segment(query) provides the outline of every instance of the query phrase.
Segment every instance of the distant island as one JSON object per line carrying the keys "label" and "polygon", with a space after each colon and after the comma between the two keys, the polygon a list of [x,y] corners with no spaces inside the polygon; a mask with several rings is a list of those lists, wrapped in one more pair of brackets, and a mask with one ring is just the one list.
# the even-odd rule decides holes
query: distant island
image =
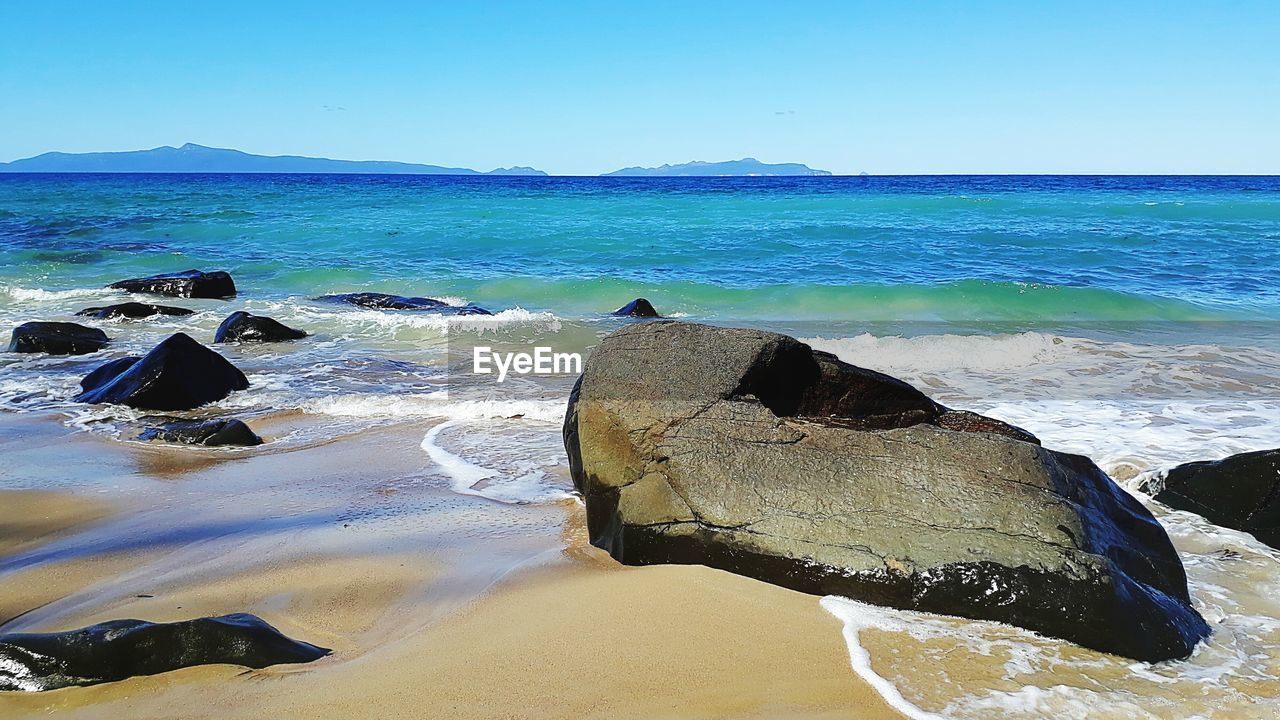
{"label": "distant island", "polygon": [[[166,146],[134,151],[75,153],[52,152],[0,164],[0,173],[195,173],[378,174],[487,176],[548,176],[546,172],[530,167],[499,168],[486,172],[471,169],[391,161],[346,160],[290,155],[271,156],[251,154],[238,150],[188,143],[178,147]],[[688,163],[655,167],[630,167],[603,174],[603,177],[831,176],[831,172],[811,168],[801,163],[767,164],[752,157],[739,160],[716,162],[693,161]]]}
{"label": "distant island", "polygon": [[297,156],[262,156],[231,149],[215,148],[188,143],[180,147],[164,146],[146,150],[118,152],[76,153],[49,152],[33,157],[0,164],[0,172],[90,172],[113,173],[268,173],[498,175],[545,176],[546,172],[528,167],[499,168],[485,173],[470,169],[389,161],[357,161]]}
{"label": "distant island", "polygon": [[654,168],[631,167],[604,174],[604,176],[635,177],[676,177],[699,176],[831,176],[831,172],[809,168],[805,164],[793,163],[771,164],[764,163],[754,158],[746,158],[735,161],[709,162],[697,161],[675,165],[664,165]]}

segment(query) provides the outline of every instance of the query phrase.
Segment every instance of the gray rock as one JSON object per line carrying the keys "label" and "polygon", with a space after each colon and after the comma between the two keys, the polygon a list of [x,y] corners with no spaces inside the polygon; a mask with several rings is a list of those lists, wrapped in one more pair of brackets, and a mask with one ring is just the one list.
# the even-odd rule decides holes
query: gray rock
{"label": "gray rock", "polygon": [[992,418],[946,408],[899,380],[840,361],[784,335],[656,320],[623,328],[600,342],[569,402],[564,431],[573,480],[585,500],[590,540],[626,564],[698,563],[812,593],[841,595],[878,604],[1010,623],[1101,650],[1149,661],[1185,657],[1210,630],[1190,605],[1184,570],[1163,528],[1140,503],[1119,488],[1087,458],[1046,450],[1028,433]]}

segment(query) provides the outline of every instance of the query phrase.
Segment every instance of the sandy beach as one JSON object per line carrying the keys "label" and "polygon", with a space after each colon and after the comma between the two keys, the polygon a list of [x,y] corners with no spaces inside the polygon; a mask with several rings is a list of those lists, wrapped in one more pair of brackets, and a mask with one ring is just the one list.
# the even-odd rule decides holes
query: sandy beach
{"label": "sandy beach", "polygon": [[[201,667],[109,684],[34,694],[0,694],[0,713],[7,717],[240,717],[538,717],[841,717],[874,718],[897,716],[851,671],[838,620],[819,607],[818,598],[698,566],[625,568],[586,543],[581,507],[574,501],[520,508],[455,493],[417,447],[429,423],[401,423],[291,451],[222,452],[124,443],[68,430],[50,419],[5,419],[4,439],[25,474],[17,484],[58,490],[9,490],[0,495],[4,579],[0,593],[6,632],[62,630],[123,617],[165,621],[236,612],[253,612],[292,637],[334,649],[332,655],[315,663],[252,671],[230,666]],[[277,417],[275,428],[305,420]],[[68,468],[82,468],[80,481],[66,476]]]}

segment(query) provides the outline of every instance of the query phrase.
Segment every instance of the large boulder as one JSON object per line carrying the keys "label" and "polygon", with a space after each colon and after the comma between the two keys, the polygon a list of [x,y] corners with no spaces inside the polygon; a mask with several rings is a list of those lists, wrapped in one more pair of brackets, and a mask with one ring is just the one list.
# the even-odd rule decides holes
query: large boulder
{"label": "large boulder", "polygon": [[661,317],[651,303],[646,298],[636,298],[612,313],[615,316],[626,317],[649,318],[657,318]]}
{"label": "large boulder", "polygon": [[1194,462],[1180,465],[1146,482],[1141,489],[1170,507],[1199,514],[1215,524],[1244,531],[1271,547],[1280,548],[1280,448],[1233,455],[1222,460]]}
{"label": "large boulder", "polygon": [[234,297],[237,293],[233,278],[225,271],[205,272],[193,269],[180,272],[161,274],[140,278],[128,279],[109,284],[109,288],[125,290],[130,292],[156,294],[176,297],[222,299]]}
{"label": "large boulder", "polygon": [[249,384],[244,374],[219,354],[205,347],[184,333],[176,333],[163,341],[141,358],[120,358],[98,368],[81,381],[82,392],[73,399],[78,403],[116,403],[144,409],[167,410],[185,410],[222,399],[234,391],[246,389]]}
{"label": "large boulder", "polygon": [[143,319],[156,316],[186,316],[194,314],[193,310],[178,307],[136,302],[126,302],[107,306],[86,308],[77,312],[76,316],[85,316],[103,320],[120,319]]}
{"label": "large boulder", "polygon": [[0,635],[0,691],[44,691],[70,686],[85,686],[205,664],[232,664],[256,669],[278,664],[310,662],[328,654],[327,649],[289,638],[258,617],[245,613],[170,623],[154,623],[133,619],[110,621],[80,629],[51,633],[16,633]]}
{"label": "large boulder", "polygon": [[269,317],[253,315],[243,311],[238,311],[227,317],[215,331],[214,343],[237,342],[275,342],[290,341],[305,338],[308,333],[287,326]]}
{"label": "large boulder", "polygon": [[1190,604],[1184,570],[1163,528],[1139,502],[1119,488],[1087,458],[1044,449],[1029,433],[992,418],[945,408],[901,380],[845,363],[785,335],[657,320],[624,328],[604,338],[588,362],[569,402],[563,433],[574,483],[585,500],[590,541],[626,564],[700,563],[810,593],[841,595],[877,604],[1009,623],[1104,651],[1150,661],[1185,657],[1210,630]]}
{"label": "large boulder", "polygon": [[485,309],[470,303],[458,307],[437,299],[422,297],[410,297],[371,292],[331,294],[316,297],[316,301],[338,304],[346,304],[368,309],[392,310],[428,311],[450,315],[491,315],[492,313]]}
{"label": "large boulder", "polygon": [[77,355],[95,352],[103,348],[110,340],[102,330],[67,322],[34,321],[24,323],[13,330],[7,350],[11,352],[24,353],[45,353],[59,355]]}
{"label": "large boulder", "polygon": [[252,431],[243,421],[236,419],[190,420],[171,418],[155,418],[162,421],[159,425],[148,427],[140,434],[139,439],[148,441],[155,440],[179,444],[211,446],[257,446],[263,443],[262,438]]}

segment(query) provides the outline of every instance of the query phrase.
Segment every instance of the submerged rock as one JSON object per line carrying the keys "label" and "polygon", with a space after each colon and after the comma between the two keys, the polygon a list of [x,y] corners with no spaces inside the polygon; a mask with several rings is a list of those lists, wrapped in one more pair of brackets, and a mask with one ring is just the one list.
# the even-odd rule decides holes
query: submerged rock
{"label": "submerged rock", "polygon": [[108,336],[101,330],[67,322],[56,322],[34,321],[22,324],[13,330],[7,351],[21,353],[45,353],[59,355],[77,355],[97,352],[110,342]]}
{"label": "submerged rock", "polygon": [[1251,533],[1258,541],[1280,549],[1280,448],[1234,455],[1221,460],[1193,462],[1178,466],[1144,484],[1142,490],[1170,507],[1199,514],[1214,524]]}
{"label": "submerged rock", "polygon": [[280,342],[305,338],[308,333],[287,326],[269,317],[253,315],[243,311],[238,311],[227,317],[215,331],[214,343],[235,342]]}
{"label": "submerged rock", "polygon": [[1185,657],[1210,630],[1190,604],[1184,570],[1164,530],[1148,511],[1085,457],[1046,450],[1028,433],[995,419],[943,407],[901,380],[848,364],[788,337],[767,332],[659,321],[628,326],[606,337],[591,356],[569,402],[563,433],[573,480],[585,500],[590,540],[625,564],[700,563],[811,593],[841,595],[876,604],[1009,623],[1108,652],[1150,661]]}
{"label": "submerged rock", "polygon": [[236,419],[186,420],[169,418],[162,425],[146,428],[138,438],[142,440],[158,440],[171,443],[210,446],[257,446],[263,443],[262,438],[255,433],[243,421]]}
{"label": "submerged rock", "polygon": [[81,381],[83,391],[73,399],[77,402],[92,403],[116,403],[144,409],[169,410],[189,409],[222,399],[234,391],[246,389],[249,384],[244,374],[219,354],[205,347],[184,333],[177,333],[164,340],[141,358],[124,358],[112,361],[96,369]]}
{"label": "submerged rock", "polygon": [[332,294],[314,298],[318,301],[339,304],[347,304],[368,309],[393,310],[429,311],[452,315],[491,315],[492,313],[485,309],[470,303],[462,306],[456,306],[437,299],[422,297],[409,297],[369,292]]}
{"label": "submerged rock", "polygon": [[612,313],[615,316],[650,318],[657,318],[661,317],[657,311],[647,299],[641,298],[637,298]]}
{"label": "submerged rock", "polygon": [[193,310],[178,307],[136,302],[126,302],[108,306],[86,308],[77,312],[76,316],[85,316],[100,319],[142,319],[157,316],[185,316],[194,314]]}
{"label": "submerged rock", "polygon": [[123,280],[110,284],[109,288],[125,290],[131,292],[157,294],[175,297],[223,299],[236,296],[236,290],[232,277],[225,271],[204,272],[195,269],[180,272],[161,274],[140,278]]}
{"label": "submerged rock", "polygon": [[236,614],[170,623],[155,623],[130,619],[106,622],[81,629],[54,633],[16,633],[0,635],[0,691],[43,691],[72,686],[85,686],[205,664],[232,664],[256,669],[278,664],[311,662],[330,653],[328,649],[290,639],[258,617],[248,614]]}

